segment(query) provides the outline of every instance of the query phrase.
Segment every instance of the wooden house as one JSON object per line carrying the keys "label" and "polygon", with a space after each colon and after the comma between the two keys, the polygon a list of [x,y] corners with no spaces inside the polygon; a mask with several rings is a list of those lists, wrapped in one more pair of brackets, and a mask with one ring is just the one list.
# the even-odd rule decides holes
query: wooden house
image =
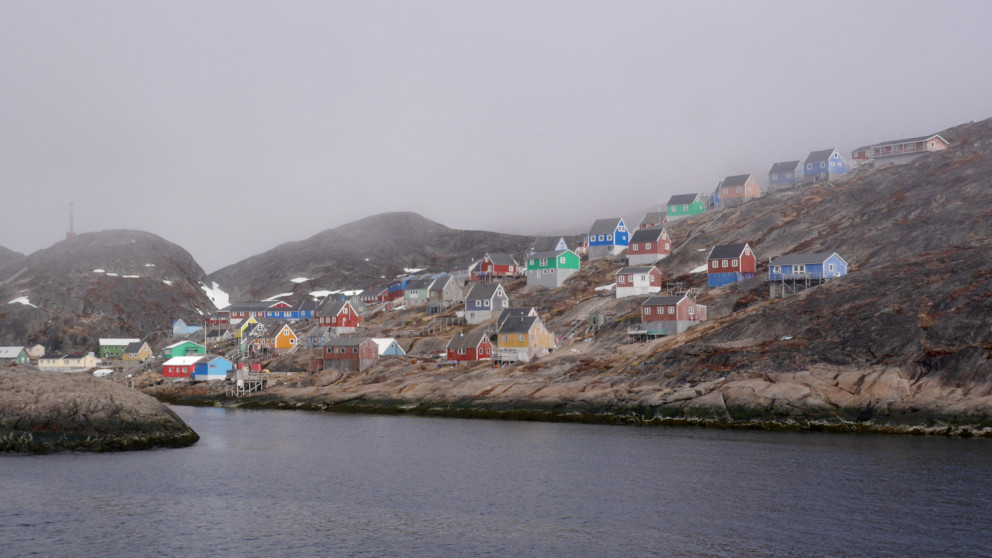
{"label": "wooden house", "polygon": [[99,358],[120,358],[124,352],[125,348],[131,343],[140,341],[140,339],[134,338],[99,338]]}
{"label": "wooden house", "polygon": [[493,346],[486,331],[482,330],[478,330],[467,334],[461,333],[457,334],[450,339],[446,347],[447,357],[448,361],[474,361],[478,360],[491,359],[493,355]]}
{"label": "wooden house", "polygon": [[317,316],[317,312],[323,301],[317,301],[311,298],[305,298],[295,304],[294,311],[296,315],[296,319],[303,320],[315,319]]}
{"label": "wooden house", "polygon": [[13,362],[19,364],[27,364],[30,362],[30,358],[24,347],[20,346],[5,346],[0,348],[0,361]]}
{"label": "wooden house", "polygon": [[206,350],[204,346],[191,341],[181,341],[163,348],[161,354],[165,358],[175,357],[199,355],[201,356],[206,354]]}
{"label": "wooden house", "polygon": [[717,287],[755,277],[756,270],[756,258],[749,244],[739,244],[719,245],[714,247],[709,254],[707,260],[708,283],[709,287]]}
{"label": "wooden house", "polygon": [[233,370],[233,363],[229,360],[221,356],[207,356],[201,358],[194,364],[193,373],[190,378],[195,381],[222,381],[226,380]]}
{"label": "wooden house", "polygon": [[769,172],[768,186],[768,190],[773,190],[791,187],[796,185],[802,180],[803,174],[803,167],[801,161],[796,160],[774,163]]}
{"label": "wooden house", "polygon": [[706,307],[696,303],[694,299],[686,294],[672,296],[656,296],[648,298],[641,306],[641,325],[643,332],[650,336],[669,335],[676,335],[706,319]]}
{"label": "wooden house", "polygon": [[376,343],[379,356],[381,357],[390,356],[405,356],[406,353],[395,338],[372,338],[372,341]]}
{"label": "wooden house", "polygon": [[429,277],[427,278],[419,278],[408,281],[404,290],[404,302],[408,307],[425,306],[429,303],[430,297],[430,287],[435,279]]}
{"label": "wooden house", "polygon": [[590,260],[614,257],[626,250],[629,243],[629,233],[623,218],[613,218],[599,219],[594,222],[587,235],[588,247],[588,256]]}
{"label": "wooden house", "polygon": [[464,298],[466,323],[477,324],[491,320],[495,312],[500,312],[509,306],[509,299],[501,283],[474,283]]}
{"label": "wooden house", "polygon": [[752,199],[756,199],[760,197],[760,188],[756,180],[752,174],[744,174],[726,177],[717,187],[720,203],[725,207],[738,205]]}
{"label": "wooden house", "polygon": [[230,324],[230,312],[228,311],[219,310],[206,317],[205,319],[207,326],[226,326]]}
{"label": "wooden house", "polygon": [[580,268],[580,257],[571,250],[559,250],[561,251],[540,252],[528,255],[526,276],[528,285],[535,285],[552,288],[560,287],[570,277],[578,272]]}
{"label": "wooden house", "polygon": [[328,340],[323,347],[323,368],[330,368],[350,372],[360,372],[365,370],[376,363],[379,357],[378,346],[372,339],[361,337],[342,337]]}
{"label": "wooden house", "polygon": [[448,309],[462,302],[464,294],[462,284],[451,275],[446,274],[435,277],[428,290],[428,313],[438,313]]}
{"label": "wooden house", "polygon": [[486,253],[472,277],[473,280],[489,280],[495,278],[511,278],[520,276],[523,271],[517,261],[511,254],[505,253]]}
{"label": "wooden house", "polygon": [[384,287],[376,287],[363,290],[358,296],[366,306],[370,306],[386,302],[389,300],[388,295],[388,286]]}
{"label": "wooden house", "polygon": [[852,152],[852,165],[857,166],[873,162],[877,164],[904,164],[927,153],[946,150],[950,144],[938,134],[929,136],[924,136],[891,141],[860,147]]}
{"label": "wooden house", "polygon": [[203,357],[201,354],[196,356],[181,356],[173,357],[163,363],[162,372],[163,376],[167,378],[191,378],[194,372],[196,363],[200,361]]}
{"label": "wooden house", "polygon": [[228,308],[231,323],[238,324],[249,317],[260,318],[265,318],[269,310],[274,314],[276,310],[285,309],[290,309],[290,305],[284,301],[264,301],[262,302],[244,302],[232,303]]}
{"label": "wooden house", "polygon": [[363,325],[364,319],[353,307],[350,301],[346,300],[327,300],[317,313],[318,317],[318,324],[323,327],[331,328],[337,335],[354,332]]}
{"label": "wooden house", "polygon": [[270,328],[263,334],[255,336],[254,334],[248,344],[250,352],[254,354],[263,354],[284,352],[295,347],[298,342],[298,337],[289,324],[284,323]]}
{"label": "wooden house", "polygon": [[628,265],[635,266],[652,265],[671,254],[671,241],[666,230],[658,228],[649,228],[647,229],[639,229],[632,234],[627,254]]}
{"label": "wooden house", "polygon": [[140,362],[145,360],[154,356],[154,353],[147,342],[139,341],[135,341],[135,342],[128,344],[120,358],[125,361],[131,361]]}
{"label": "wooden house", "polygon": [[76,353],[66,355],[54,354],[43,357],[38,360],[38,367],[40,370],[53,371],[78,371],[90,369],[96,367],[99,361],[94,352]]}
{"label": "wooden house", "polygon": [[704,197],[700,194],[682,194],[671,196],[666,206],[667,212],[666,221],[672,221],[699,214],[705,212],[707,207]]}
{"label": "wooden house", "polygon": [[821,284],[826,281],[846,275],[848,270],[847,262],[835,252],[792,254],[772,259],[769,264],[769,285],[771,298],[777,298],[786,296],[807,288]]}
{"label": "wooden house", "polygon": [[[663,226],[666,220],[666,213],[662,210],[657,212],[648,212],[638,226],[638,229],[646,229],[659,228]],[[633,242],[633,237],[630,241]]]}
{"label": "wooden house", "polygon": [[636,296],[660,292],[662,284],[662,275],[658,268],[653,266],[645,267],[625,267],[616,272],[615,278],[616,282],[616,298],[618,299],[632,296]]}
{"label": "wooden house", "polygon": [[191,325],[181,318],[173,321],[172,335],[176,337],[183,337],[191,335],[202,330],[202,326],[198,325]]}
{"label": "wooden house", "polygon": [[802,179],[804,183],[812,183],[833,180],[849,173],[851,169],[850,164],[835,148],[828,149],[810,152],[803,163],[803,177]]}
{"label": "wooden house", "polygon": [[498,328],[498,346],[494,360],[502,362],[528,362],[552,352],[555,347],[555,340],[553,334],[548,330],[539,316],[509,316]]}

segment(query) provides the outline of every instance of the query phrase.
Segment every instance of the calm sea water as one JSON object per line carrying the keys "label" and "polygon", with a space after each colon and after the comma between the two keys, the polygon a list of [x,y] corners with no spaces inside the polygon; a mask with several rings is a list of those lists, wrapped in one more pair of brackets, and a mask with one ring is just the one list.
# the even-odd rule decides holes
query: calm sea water
{"label": "calm sea water", "polygon": [[174,407],[203,438],[193,448],[130,453],[0,457],[0,556],[940,556],[992,556],[992,440],[720,431],[716,430],[491,421]]}

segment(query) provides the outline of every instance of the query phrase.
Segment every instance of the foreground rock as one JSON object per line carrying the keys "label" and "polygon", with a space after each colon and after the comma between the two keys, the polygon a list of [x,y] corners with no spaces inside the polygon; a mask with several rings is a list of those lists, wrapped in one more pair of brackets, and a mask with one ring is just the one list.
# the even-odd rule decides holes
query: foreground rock
{"label": "foreground rock", "polygon": [[41,372],[29,367],[0,365],[0,452],[46,453],[65,450],[106,451],[147,449],[154,447],[186,447],[196,442],[200,437],[174,413],[152,397],[117,384],[82,373],[69,374]]}

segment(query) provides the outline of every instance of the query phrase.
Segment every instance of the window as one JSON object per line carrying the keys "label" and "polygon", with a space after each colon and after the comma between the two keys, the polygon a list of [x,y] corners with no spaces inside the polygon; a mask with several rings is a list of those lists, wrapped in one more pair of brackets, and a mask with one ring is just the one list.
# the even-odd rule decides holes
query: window
{"label": "window", "polygon": [[336,316],[332,316],[334,317],[331,317],[331,322],[332,324],[336,324]]}
{"label": "window", "polygon": [[935,147],[935,142],[930,142],[930,147],[933,148]]}
{"label": "window", "polygon": [[715,269],[719,267],[719,262],[715,260],[711,262],[711,266]]}
{"label": "window", "polygon": [[604,241],[604,235],[599,235],[598,240],[600,241]]}
{"label": "window", "polygon": [[665,244],[665,250],[670,250],[670,245],[667,241]]}
{"label": "window", "polygon": [[545,258],[540,260],[540,264],[542,267],[547,266],[547,259]]}
{"label": "window", "polygon": [[461,348],[457,350],[459,355],[464,355],[466,354],[466,350],[464,348]]}
{"label": "window", "polygon": [[724,195],[728,195],[729,193],[729,188],[724,188],[723,191]]}
{"label": "window", "polygon": [[606,235],[606,241],[612,241],[613,239],[613,235],[611,234]]}
{"label": "window", "polygon": [[618,283],[624,283],[625,281],[625,276],[621,275],[619,275],[618,278]]}
{"label": "window", "polygon": [[694,307],[695,306],[692,305],[688,306],[688,314],[691,316],[695,315],[694,314]]}
{"label": "window", "polygon": [[675,307],[673,306],[668,306],[668,314],[672,315],[673,314],[675,313]]}
{"label": "window", "polygon": [[518,334],[518,342],[523,342],[525,337],[525,335],[523,334]]}
{"label": "window", "polygon": [[565,264],[566,262],[566,257],[562,256],[559,258],[559,262],[562,264]]}
{"label": "window", "polygon": [[771,179],[773,181],[778,179],[778,175],[776,174],[772,174]]}
{"label": "window", "polygon": [[624,225],[620,225],[618,228],[619,232],[625,232],[625,227]]}
{"label": "window", "polygon": [[483,302],[483,306],[485,307],[489,307],[490,305],[490,301],[488,300],[484,300]]}
{"label": "window", "polygon": [[831,263],[829,264],[828,265],[828,271],[830,272],[834,272],[835,270],[835,264]]}
{"label": "window", "polygon": [[533,259],[532,258],[529,262],[530,267],[535,265],[535,260]]}
{"label": "window", "polygon": [[590,235],[589,237],[589,241],[592,242],[596,240],[596,239],[595,235]]}
{"label": "window", "polygon": [[645,307],[644,310],[644,314],[646,315],[650,315],[651,313],[651,307]]}
{"label": "window", "polygon": [[646,280],[646,276],[641,274],[640,279],[642,282]]}
{"label": "window", "polygon": [[344,347],[340,347],[339,353],[344,354],[346,352],[346,348]]}
{"label": "window", "polygon": [[505,334],[503,336],[503,342],[507,342],[508,340],[508,336],[509,335]]}
{"label": "window", "polygon": [[825,162],[820,162],[820,168],[825,168]]}
{"label": "window", "polygon": [[688,205],[683,205],[683,211],[688,211]]}
{"label": "window", "polygon": [[357,346],[353,347],[352,348],[352,352],[355,354],[357,354],[359,351]]}
{"label": "window", "polygon": [[736,189],[736,193],[741,193],[741,187],[737,187]]}
{"label": "window", "polygon": [[721,267],[725,268],[728,267],[728,260],[724,259],[721,263]]}
{"label": "window", "polygon": [[732,262],[732,267],[737,267],[738,265],[738,261],[737,259],[733,259]]}
{"label": "window", "polygon": [[780,266],[773,266],[772,268],[772,272],[775,273],[780,273]]}
{"label": "window", "polygon": [[[646,242],[645,247],[646,250],[650,250],[652,245],[651,243],[647,243]],[[636,245],[635,246],[636,248]]]}
{"label": "window", "polygon": [[812,163],[807,163],[806,167],[808,171],[812,169]]}

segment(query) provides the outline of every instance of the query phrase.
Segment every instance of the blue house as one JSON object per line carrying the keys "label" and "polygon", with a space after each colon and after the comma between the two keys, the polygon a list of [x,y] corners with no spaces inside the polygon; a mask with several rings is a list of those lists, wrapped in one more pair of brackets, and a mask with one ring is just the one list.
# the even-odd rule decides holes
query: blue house
{"label": "blue house", "polygon": [[229,360],[220,356],[210,356],[202,358],[194,364],[194,369],[190,380],[201,381],[210,381],[225,380],[230,372],[233,370],[233,363]]}
{"label": "blue house", "polygon": [[590,230],[588,236],[588,255],[590,260],[612,257],[619,254],[626,249],[629,243],[629,232],[622,218],[608,218],[596,220]]}
{"label": "blue house", "polygon": [[803,163],[803,182],[810,183],[825,181],[840,177],[850,172],[851,168],[850,162],[845,159],[836,149],[831,148],[829,149],[810,152]]}
{"label": "blue house", "polygon": [[769,263],[769,281],[779,281],[797,278],[822,279],[829,279],[843,276],[847,274],[847,262],[835,252],[829,253],[814,253],[785,255],[774,259]]}
{"label": "blue house", "polygon": [[375,342],[380,357],[385,356],[405,356],[406,354],[395,338],[372,338],[372,341]]}
{"label": "blue house", "polygon": [[299,310],[295,308],[286,306],[288,307],[269,308],[265,312],[265,318],[272,320],[298,320],[300,317]]}
{"label": "blue house", "polygon": [[201,330],[203,326],[197,326],[189,325],[182,319],[176,319],[173,323],[173,336],[188,336]]}
{"label": "blue house", "polygon": [[800,161],[796,160],[794,161],[778,162],[774,164],[769,172],[768,181],[768,189],[772,190],[790,187],[796,185],[803,178],[803,167]]}

